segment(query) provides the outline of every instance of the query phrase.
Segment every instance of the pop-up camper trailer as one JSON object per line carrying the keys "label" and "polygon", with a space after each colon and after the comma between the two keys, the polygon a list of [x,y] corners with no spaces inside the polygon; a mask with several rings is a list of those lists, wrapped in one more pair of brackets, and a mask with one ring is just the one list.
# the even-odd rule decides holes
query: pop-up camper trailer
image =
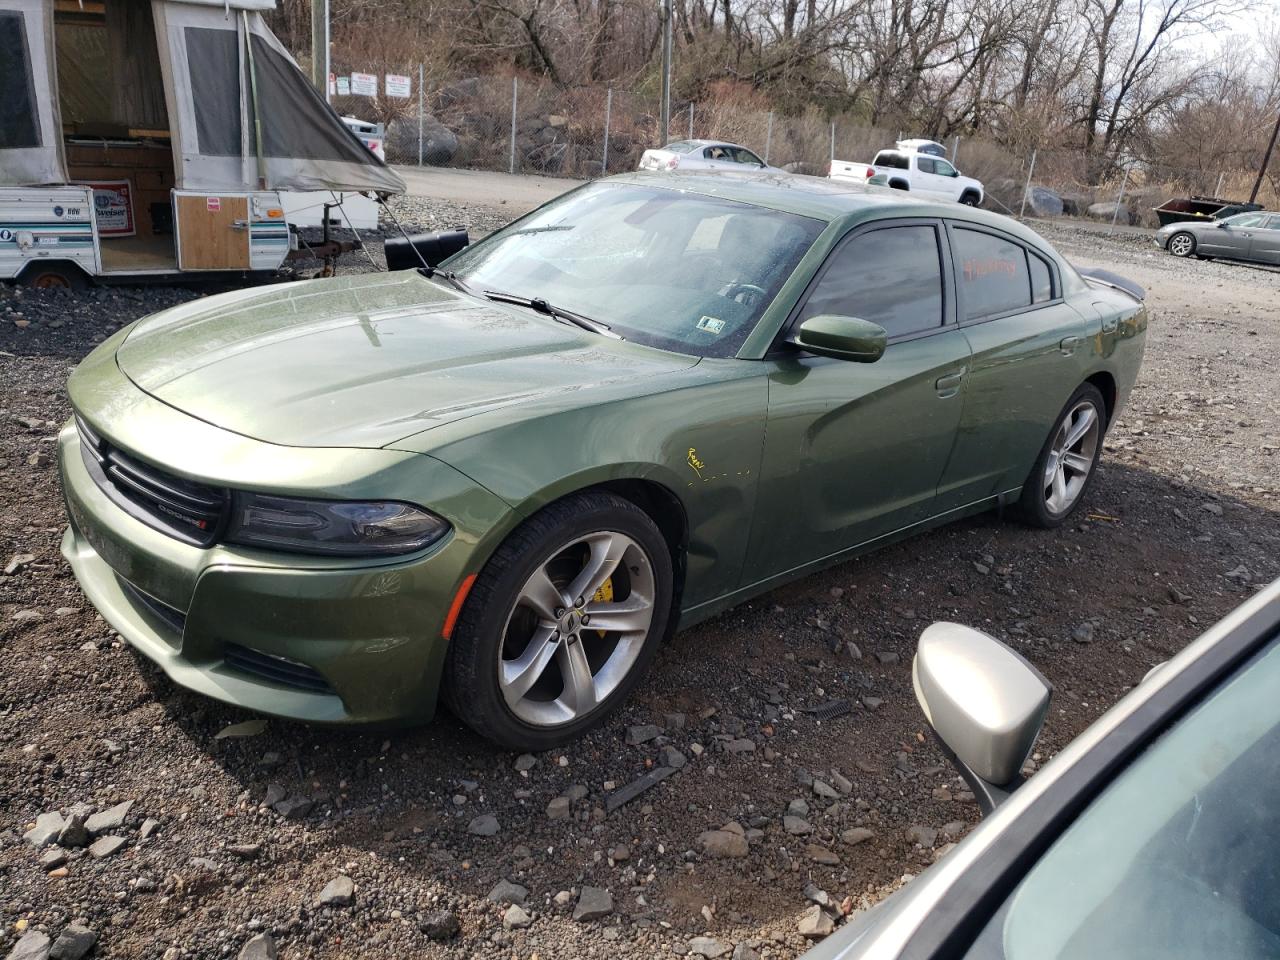
{"label": "pop-up camper trailer", "polygon": [[86,277],[117,278],[213,271],[244,273],[277,270],[297,244],[280,201],[280,190],[403,193],[404,182],[361,143],[317,92],[261,18],[275,0],[0,0],[0,277],[38,285],[79,285]]}

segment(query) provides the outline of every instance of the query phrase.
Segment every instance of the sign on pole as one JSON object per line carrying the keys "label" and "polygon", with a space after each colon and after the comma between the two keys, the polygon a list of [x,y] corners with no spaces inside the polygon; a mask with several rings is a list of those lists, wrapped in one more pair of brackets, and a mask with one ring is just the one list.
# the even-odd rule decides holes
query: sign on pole
{"label": "sign on pole", "polygon": [[376,75],[355,72],[351,73],[351,94],[374,97],[378,95],[378,79]]}
{"label": "sign on pole", "polygon": [[385,89],[387,97],[408,98],[411,96],[411,81],[409,77],[400,75],[385,74]]}
{"label": "sign on pole", "polygon": [[348,96],[351,92],[350,78],[346,76],[340,76],[336,78],[336,92],[338,96]]}
{"label": "sign on pole", "polygon": [[336,73],[330,72],[328,76],[328,91],[330,96],[336,95]]}

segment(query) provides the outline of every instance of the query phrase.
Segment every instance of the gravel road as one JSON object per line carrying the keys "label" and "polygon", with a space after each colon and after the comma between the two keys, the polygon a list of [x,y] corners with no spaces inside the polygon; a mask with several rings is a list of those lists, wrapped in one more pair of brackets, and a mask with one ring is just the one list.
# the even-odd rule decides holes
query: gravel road
{"label": "gravel road", "polygon": [[[57,551],[64,520],[52,454],[55,431],[67,415],[66,373],[97,342],[131,319],[208,291],[197,288],[108,288],[78,294],[0,289],[0,674],[0,957],[12,951],[74,956],[96,938],[96,956],[137,958],[392,957],[792,957],[849,912],[866,907],[944,854],[978,819],[977,806],[924,734],[911,693],[910,660],[918,631],[937,618],[969,623],[1013,644],[1043,671],[1058,691],[1035,762],[1054,753],[1158,663],[1280,572],[1280,274],[1219,263],[1176,261],[1137,239],[1053,224],[1043,230],[1071,259],[1123,272],[1148,288],[1153,313],[1145,368],[1130,405],[1110,434],[1098,479],[1077,523],[1059,532],[1032,531],[990,515],[956,524],[788,586],[675,638],[629,705],[604,728],[561,752],[524,758],[494,751],[447,715],[425,729],[394,733],[333,732],[252,717],[181,691],[127,648],[85,602]],[[510,215],[506,208],[402,201],[405,217],[429,227],[465,222],[479,236]],[[628,803],[611,810],[614,791],[666,767],[676,771]],[[853,709],[823,722],[809,711],[843,698]]]}

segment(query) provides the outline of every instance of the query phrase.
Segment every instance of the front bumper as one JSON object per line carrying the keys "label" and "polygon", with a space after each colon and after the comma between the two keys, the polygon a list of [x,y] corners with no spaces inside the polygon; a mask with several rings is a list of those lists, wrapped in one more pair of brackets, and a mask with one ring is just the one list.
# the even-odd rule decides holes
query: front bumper
{"label": "front bumper", "polygon": [[[450,534],[427,550],[401,559],[339,560],[220,545],[201,547],[181,542],[124,512],[97,484],[83,462],[77,429],[69,423],[58,437],[60,471],[70,523],[61,547],[85,594],[112,627],[179,685],[216,699],[267,714],[315,723],[416,723],[432,718],[447,644],[440,631],[456,591],[469,573],[476,572],[511,516],[508,506],[455,470],[428,456],[376,450],[297,451],[295,460],[313,470],[329,455],[333,466],[318,475],[340,486],[331,496],[405,498],[410,486],[454,526]],[[164,449],[167,463],[222,484],[261,489],[265,484],[248,482],[265,456],[280,466],[289,448],[274,448],[194,420],[148,397],[126,382],[119,389],[132,389],[127,418],[113,424],[109,415],[91,426],[130,453]],[[302,494],[303,477],[271,473],[275,492]],[[380,493],[359,489],[371,481],[335,480],[335,473],[375,476]],[[151,445],[136,444],[142,431],[151,437]],[[77,405],[92,420],[97,408]]]}

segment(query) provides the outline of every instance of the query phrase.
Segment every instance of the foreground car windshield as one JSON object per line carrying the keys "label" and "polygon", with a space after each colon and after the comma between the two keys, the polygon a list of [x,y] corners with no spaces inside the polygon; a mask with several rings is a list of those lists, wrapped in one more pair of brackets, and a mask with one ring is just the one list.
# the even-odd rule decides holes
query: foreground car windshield
{"label": "foreground car windshield", "polygon": [[579,190],[513,224],[451,260],[448,266],[476,292],[494,291],[543,301],[608,325],[611,331],[629,340],[682,353],[708,357],[732,357],[826,224],[821,221],[733,201],[656,187],[598,183]]}

